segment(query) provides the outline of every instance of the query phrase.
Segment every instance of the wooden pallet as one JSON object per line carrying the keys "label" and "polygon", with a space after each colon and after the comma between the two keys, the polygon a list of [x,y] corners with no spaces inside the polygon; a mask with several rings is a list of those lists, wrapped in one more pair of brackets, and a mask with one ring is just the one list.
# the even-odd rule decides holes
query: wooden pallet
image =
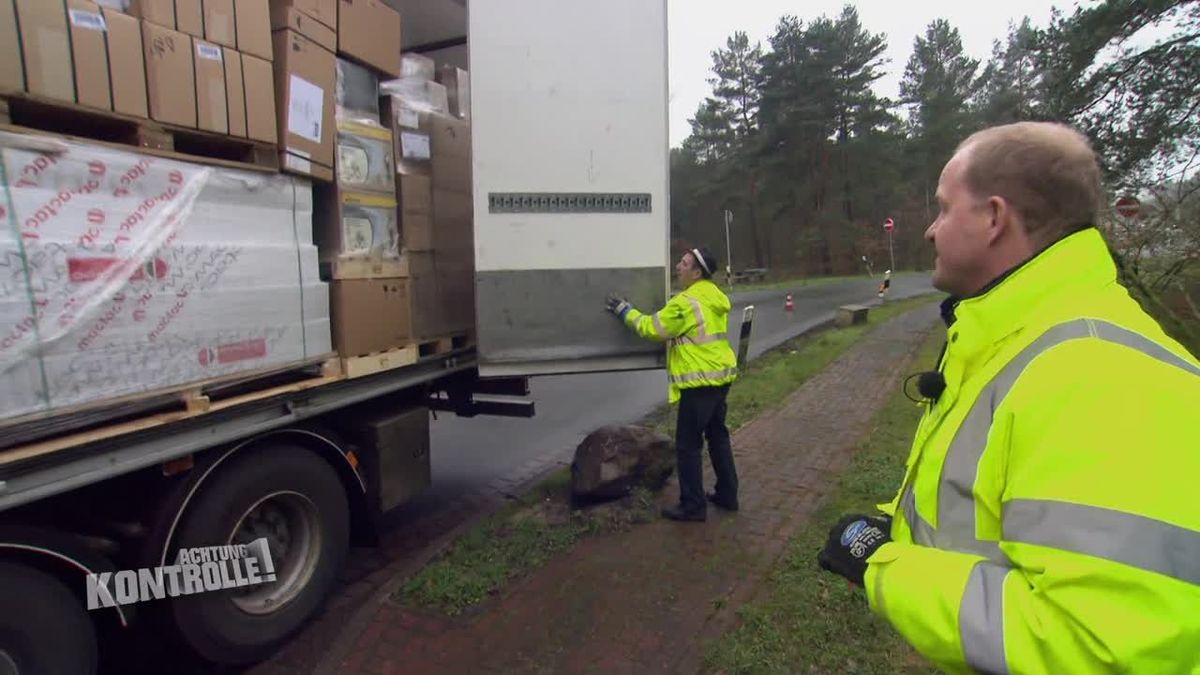
{"label": "wooden pallet", "polygon": [[[318,386],[341,378],[340,362],[329,354],[274,367],[242,372],[200,381],[183,386],[169,387],[65,407],[0,421],[0,447],[9,447],[49,436],[77,430],[77,434],[97,433],[110,426],[111,419],[129,420],[147,415],[153,418],[181,419],[228,407],[232,401],[256,400],[277,394],[281,388]],[[85,431],[98,426],[97,432]]]}
{"label": "wooden pallet", "polygon": [[49,133],[117,146],[135,147],[138,152],[175,159],[244,169],[274,172],[279,171],[279,155],[275,144],[178,126],[23,93],[0,93],[0,127],[7,131]]}
{"label": "wooden pallet", "polygon": [[187,419],[282,395],[294,393],[333,383],[343,379],[340,367],[326,368],[319,375],[287,384],[252,391],[218,400],[206,400],[205,404],[184,410],[151,414],[115,424],[109,424],[0,451],[0,466],[21,461],[78,446],[143,431]]}
{"label": "wooden pallet", "polygon": [[410,269],[408,259],[405,255],[396,260],[390,260],[359,258],[341,258],[328,261],[322,261],[320,266],[322,278],[335,280],[352,279],[372,279],[410,277]]}
{"label": "wooden pallet", "polygon": [[418,345],[408,345],[385,351],[351,357],[342,357],[341,362],[341,369],[345,377],[349,379],[370,375],[414,364],[418,359]]}
{"label": "wooden pallet", "polygon": [[455,335],[422,342],[417,344],[419,357],[425,357],[448,353],[462,349],[472,345],[467,332]]}

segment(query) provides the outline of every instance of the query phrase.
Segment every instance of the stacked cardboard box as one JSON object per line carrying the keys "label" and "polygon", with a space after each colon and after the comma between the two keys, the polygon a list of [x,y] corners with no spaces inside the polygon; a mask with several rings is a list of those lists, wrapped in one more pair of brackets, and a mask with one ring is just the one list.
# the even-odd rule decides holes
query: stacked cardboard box
{"label": "stacked cardboard box", "polygon": [[190,128],[275,143],[274,102],[270,72],[269,25],[266,0],[133,0],[126,14],[109,2],[103,7],[88,0],[68,0],[64,3],[39,0],[19,0],[0,3],[0,88],[17,91]]}
{"label": "stacked cardboard box", "polygon": [[381,0],[132,0],[100,6],[89,0],[0,0],[0,86],[214,133],[258,139],[277,145],[283,171],[315,179],[313,239],[320,248],[315,256],[329,285],[334,341],[344,356],[360,355],[467,330],[473,322],[473,250],[466,71],[442,68],[426,57],[401,54],[401,16]]}
{"label": "stacked cardboard box", "polygon": [[381,90],[390,94],[383,100],[384,122],[392,131],[395,142],[401,237],[410,270],[412,330],[416,339],[427,339],[469,331],[474,325],[474,258],[470,123],[448,114],[443,86],[430,80],[436,72],[433,63],[423,56],[404,55],[401,79],[383,84]]}
{"label": "stacked cardboard box", "polygon": [[400,246],[392,132],[380,124],[378,80],[399,75],[401,16],[380,0],[272,0],[275,30],[308,31],[322,48],[321,57],[329,73],[328,87],[320,84],[333,137],[328,154],[332,156],[331,184],[318,186],[315,195],[318,216],[317,237],[324,276],[330,280],[334,345],[343,356],[352,357],[401,347],[412,341],[408,307],[409,284]]}

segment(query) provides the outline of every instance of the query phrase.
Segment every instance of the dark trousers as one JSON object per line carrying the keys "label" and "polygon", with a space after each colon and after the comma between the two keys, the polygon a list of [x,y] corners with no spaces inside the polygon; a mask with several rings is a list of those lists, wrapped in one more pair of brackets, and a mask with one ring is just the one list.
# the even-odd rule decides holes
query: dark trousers
{"label": "dark trousers", "polygon": [[704,494],[701,456],[705,437],[708,442],[710,458],[716,477],[716,494],[721,500],[736,503],[738,486],[729,433],[725,421],[727,409],[726,402],[729,385],[718,387],[702,387],[682,390],[678,411],[676,434],[677,462],[680,490],[680,507],[686,512],[706,511],[706,499]]}

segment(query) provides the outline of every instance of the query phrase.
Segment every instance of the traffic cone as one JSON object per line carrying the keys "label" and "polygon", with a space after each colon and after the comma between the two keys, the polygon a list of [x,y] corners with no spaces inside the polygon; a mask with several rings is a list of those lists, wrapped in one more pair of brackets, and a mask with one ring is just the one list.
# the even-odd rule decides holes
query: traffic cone
{"label": "traffic cone", "polygon": [[785,312],[793,312],[794,308],[793,298],[791,294],[787,294],[785,297]]}

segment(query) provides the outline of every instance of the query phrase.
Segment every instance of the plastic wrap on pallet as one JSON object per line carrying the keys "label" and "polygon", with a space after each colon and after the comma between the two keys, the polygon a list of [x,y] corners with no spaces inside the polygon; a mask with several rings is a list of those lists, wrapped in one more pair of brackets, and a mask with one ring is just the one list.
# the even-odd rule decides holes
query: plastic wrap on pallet
{"label": "plastic wrap on pallet", "polygon": [[375,192],[395,194],[395,168],[393,154],[393,138],[391,132],[380,127],[349,122],[339,121],[336,176],[338,185],[346,190]]}
{"label": "plastic wrap on pallet", "polygon": [[7,194],[0,211],[0,418],[10,418],[123,396],[180,387],[218,377],[286,365],[331,351],[327,285],[319,280],[317,249],[312,245],[312,185],[304,179],[198,165],[85,144],[5,134],[0,137],[0,179]]}
{"label": "plastic wrap on pallet", "polygon": [[448,96],[448,107],[450,114],[460,119],[470,119],[470,87],[469,72],[463,69],[448,65],[443,65],[438,72],[437,81],[446,87]]}
{"label": "plastic wrap on pallet", "polygon": [[408,53],[401,56],[401,68],[400,79],[412,79],[430,81],[435,79],[436,64],[432,58],[416,53]]}
{"label": "plastic wrap on pallet", "polygon": [[335,96],[335,116],[338,123],[343,121],[380,126],[379,91],[379,78],[372,70],[341,58],[337,58],[337,66]]}
{"label": "plastic wrap on pallet", "polygon": [[384,96],[388,95],[400,98],[407,108],[417,112],[431,112],[449,116],[448,95],[445,86],[439,83],[415,78],[407,78],[388,81],[380,84],[380,93]]}

